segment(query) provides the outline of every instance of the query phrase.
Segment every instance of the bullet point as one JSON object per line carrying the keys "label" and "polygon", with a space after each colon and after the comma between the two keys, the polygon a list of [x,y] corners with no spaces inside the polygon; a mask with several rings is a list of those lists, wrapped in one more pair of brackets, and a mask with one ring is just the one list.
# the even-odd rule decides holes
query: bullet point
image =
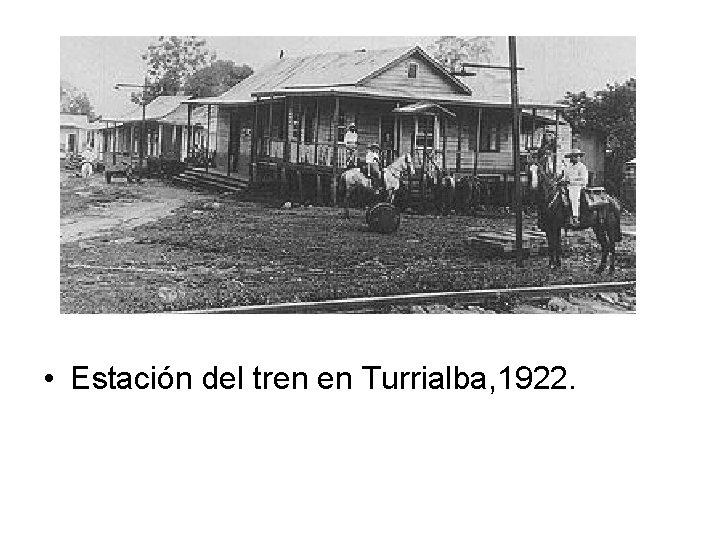
{"label": "bullet point", "polygon": [[51,374],[46,374],[45,379],[46,382],[52,382],[53,380],[53,375]]}

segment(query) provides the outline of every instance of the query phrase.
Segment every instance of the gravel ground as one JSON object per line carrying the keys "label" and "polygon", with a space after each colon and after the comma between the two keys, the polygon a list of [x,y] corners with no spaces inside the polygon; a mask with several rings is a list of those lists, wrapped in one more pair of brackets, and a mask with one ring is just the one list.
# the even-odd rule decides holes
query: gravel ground
{"label": "gravel ground", "polygon": [[[363,212],[355,210],[350,221],[341,218],[339,209],[307,207],[285,210],[269,204],[244,202],[230,196],[201,194],[160,184],[126,185],[97,183],[89,190],[74,181],[61,182],[62,218],[75,221],[95,212],[98,199],[109,205],[122,204],[131,215],[133,207],[142,208],[141,202],[157,202],[171,196],[183,203],[139,226],[126,222],[79,241],[68,241],[61,245],[61,312],[150,312],[418,292],[591,282],[598,280],[593,271],[599,259],[599,247],[589,231],[572,234],[563,271],[549,271],[546,257],[532,256],[523,268],[516,268],[512,259],[487,258],[471,248],[466,242],[468,226],[505,230],[514,226],[513,216],[447,217],[405,215],[398,234],[386,236],[369,233],[364,226]],[[635,239],[625,239],[618,247],[617,268],[613,280],[635,280]],[[499,312],[542,310],[562,313],[591,308],[575,306],[557,310],[541,304],[495,306]],[[416,306],[416,312],[476,311],[483,308]],[[611,303],[590,298],[604,309]],[[90,195],[77,195],[78,191],[92,191]]]}

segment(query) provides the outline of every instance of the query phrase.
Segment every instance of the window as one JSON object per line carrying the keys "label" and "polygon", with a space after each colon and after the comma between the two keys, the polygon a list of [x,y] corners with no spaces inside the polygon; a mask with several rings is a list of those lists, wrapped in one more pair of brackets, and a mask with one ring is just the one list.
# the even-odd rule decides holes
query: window
{"label": "window", "polygon": [[410,62],[408,66],[408,78],[411,79],[416,79],[418,74],[418,64],[414,62]]}
{"label": "window", "polygon": [[[284,107],[282,102],[272,103],[272,116],[269,136],[275,140],[284,140],[285,136]],[[261,133],[264,131],[261,126]]]}
{"label": "window", "polygon": [[[502,117],[493,111],[483,110],[481,121],[480,144],[479,152],[500,152],[501,124]],[[477,132],[477,113],[473,111],[470,122],[469,129],[468,150],[475,151]]]}
{"label": "window", "polygon": [[430,116],[419,116],[416,123],[415,140],[415,147],[418,149],[426,148],[431,149],[435,147],[435,132],[434,117]]}
{"label": "window", "polygon": [[314,130],[314,111],[312,112],[309,110],[305,110],[303,116],[303,123],[304,135],[303,139],[305,143],[313,143],[315,135]]}

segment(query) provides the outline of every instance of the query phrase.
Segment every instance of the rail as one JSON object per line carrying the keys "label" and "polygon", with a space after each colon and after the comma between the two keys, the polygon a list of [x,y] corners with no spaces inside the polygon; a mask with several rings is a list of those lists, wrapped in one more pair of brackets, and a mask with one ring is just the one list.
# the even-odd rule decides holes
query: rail
{"label": "rail", "polygon": [[353,298],[307,302],[241,306],[200,310],[180,311],[170,312],[177,314],[263,314],[320,313],[368,309],[376,309],[382,307],[402,305],[417,305],[446,302],[453,303],[480,303],[505,297],[522,297],[528,299],[546,298],[554,295],[570,293],[623,291],[636,286],[636,281],[627,281],[528,287],[442,292],[419,293],[377,297]]}

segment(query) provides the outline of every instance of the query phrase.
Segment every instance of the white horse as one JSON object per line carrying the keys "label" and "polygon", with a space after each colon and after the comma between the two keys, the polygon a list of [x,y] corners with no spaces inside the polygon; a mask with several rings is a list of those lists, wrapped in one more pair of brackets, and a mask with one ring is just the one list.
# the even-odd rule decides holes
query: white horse
{"label": "white horse", "polygon": [[340,177],[341,181],[345,188],[344,202],[345,212],[345,218],[349,220],[349,204],[351,196],[356,195],[361,195],[365,199],[369,199],[374,196],[380,191],[384,189],[386,193],[385,202],[392,203],[395,194],[400,187],[401,178],[404,176],[414,175],[415,171],[411,155],[407,153],[398,158],[385,169],[382,174],[382,180],[383,184],[380,189],[376,189],[373,185],[373,181],[361,172],[359,168],[350,169],[342,173]]}

